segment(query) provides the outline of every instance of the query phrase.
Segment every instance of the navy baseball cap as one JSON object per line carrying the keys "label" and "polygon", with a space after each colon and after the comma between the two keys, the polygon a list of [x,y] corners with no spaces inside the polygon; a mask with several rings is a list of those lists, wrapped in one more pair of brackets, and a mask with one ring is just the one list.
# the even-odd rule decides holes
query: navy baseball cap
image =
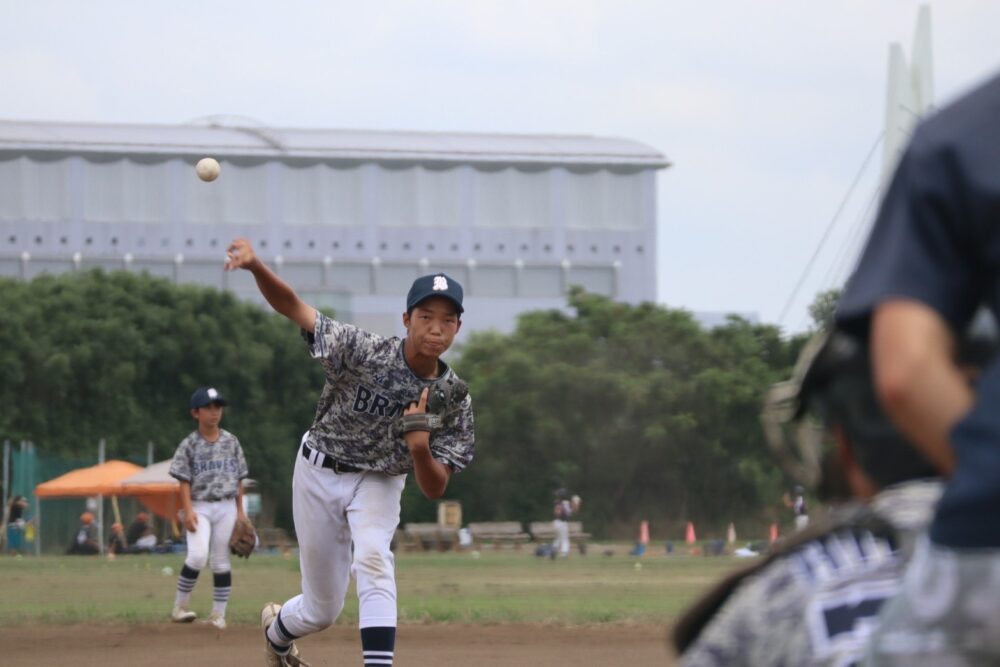
{"label": "navy baseball cap", "polygon": [[192,395],[190,401],[190,409],[196,409],[213,404],[217,404],[222,406],[226,406],[227,402],[220,392],[214,388],[210,387],[200,387]]}
{"label": "navy baseball cap", "polygon": [[464,310],[462,303],[463,297],[463,287],[456,281],[442,272],[421,277],[415,280],[407,296],[406,307],[407,312],[429,297],[442,296],[452,301],[456,306],[458,314],[462,314]]}

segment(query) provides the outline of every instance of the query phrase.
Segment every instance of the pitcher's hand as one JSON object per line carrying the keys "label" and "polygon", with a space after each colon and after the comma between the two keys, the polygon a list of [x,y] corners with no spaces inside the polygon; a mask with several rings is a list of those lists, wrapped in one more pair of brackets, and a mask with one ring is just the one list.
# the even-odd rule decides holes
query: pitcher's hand
{"label": "pitcher's hand", "polygon": [[227,259],[224,266],[225,270],[230,271],[242,268],[249,269],[257,260],[254,250],[249,241],[244,238],[236,238],[227,249]]}

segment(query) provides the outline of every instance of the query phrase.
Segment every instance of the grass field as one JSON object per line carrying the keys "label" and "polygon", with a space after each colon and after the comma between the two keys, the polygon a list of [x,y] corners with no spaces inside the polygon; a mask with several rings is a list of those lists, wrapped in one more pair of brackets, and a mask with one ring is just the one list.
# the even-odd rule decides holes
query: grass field
{"label": "grass field", "polygon": [[[398,554],[397,559],[400,623],[552,623],[570,625],[598,623],[667,623],[701,591],[742,562],[725,557],[715,558],[683,556],[609,557],[594,553],[555,562],[533,556],[530,551],[484,551],[477,559],[468,553]],[[88,623],[147,623],[164,621],[173,601],[177,575],[184,559],[180,555],[123,556],[113,561],[92,557],[0,558],[0,625]],[[269,600],[283,601],[300,591],[297,559],[256,554],[247,561],[234,561],[233,592],[227,616],[230,624],[256,624],[261,606]],[[203,572],[193,597],[192,607],[204,615],[211,606],[211,573]],[[338,624],[357,622],[357,600],[352,589]]]}

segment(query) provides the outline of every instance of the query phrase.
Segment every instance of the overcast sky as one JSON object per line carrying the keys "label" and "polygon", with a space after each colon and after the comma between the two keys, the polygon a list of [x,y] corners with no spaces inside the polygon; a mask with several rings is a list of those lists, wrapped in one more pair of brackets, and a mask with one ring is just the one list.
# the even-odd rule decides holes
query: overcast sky
{"label": "overcast sky", "polygon": [[[738,311],[796,331],[808,325],[806,307],[817,291],[842,284],[854,258],[882,159],[877,153],[821,250],[796,300],[790,296],[883,127],[888,47],[898,41],[909,58],[919,3],[906,0],[821,2],[779,1],[559,0],[338,2],[333,0],[82,2],[4,0],[0,16],[0,119],[180,123],[215,114],[242,116],[276,127],[326,127],[534,133],[578,133],[635,139],[661,150],[675,165],[659,174],[659,301],[697,311]],[[1000,3],[974,0],[930,1],[936,101],[939,106],[1000,69]]]}

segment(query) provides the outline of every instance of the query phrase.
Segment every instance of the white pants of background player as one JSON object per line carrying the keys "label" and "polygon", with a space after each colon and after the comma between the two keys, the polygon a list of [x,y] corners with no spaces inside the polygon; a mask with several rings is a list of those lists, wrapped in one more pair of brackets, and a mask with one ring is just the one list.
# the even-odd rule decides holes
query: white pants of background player
{"label": "white pants of background player", "polygon": [[393,476],[372,471],[339,474],[306,460],[297,448],[293,480],[293,516],[299,545],[302,593],[286,602],[281,608],[280,619],[288,632],[299,637],[322,630],[331,625],[342,611],[351,573],[355,575],[359,600],[359,627],[397,627],[397,598],[394,571],[394,557],[389,547],[400,517],[400,500],[406,475]]}
{"label": "white pants of background player", "polygon": [[552,547],[554,552],[558,555],[564,557],[568,556],[570,549],[569,526],[567,521],[556,518],[553,522],[555,537]]}
{"label": "white pants of background player", "polygon": [[210,565],[213,573],[229,572],[231,568],[229,546],[229,540],[232,534],[237,514],[236,504],[234,499],[219,501],[192,501],[192,508],[198,519],[195,532],[187,531],[187,555],[184,562],[189,568],[199,571],[203,570],[211,557]]}

